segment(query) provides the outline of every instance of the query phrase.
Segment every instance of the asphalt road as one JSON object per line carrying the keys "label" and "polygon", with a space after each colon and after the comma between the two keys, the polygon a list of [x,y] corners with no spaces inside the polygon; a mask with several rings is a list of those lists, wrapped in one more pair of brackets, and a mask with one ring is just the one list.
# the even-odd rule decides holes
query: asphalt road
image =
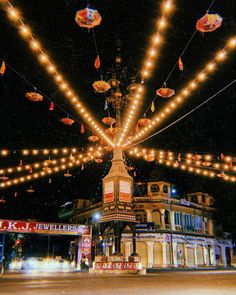
{"label": "asphalt road", "polygon": [[186,294],[190,295],[195,294],[206,295],[210,294],[221,295],[236,294],[236,271],[187,271],[183,272],[162,272],[154,274],[142,275],[97,275],[84,273],[52,274],[43,273],[37,274],[5,274],[0,280],[0,294],[27,294],[77,294],[81,295],[96,294],[102,295],[103,294],[131,295],[156,294],[179,294],[183,295]]}

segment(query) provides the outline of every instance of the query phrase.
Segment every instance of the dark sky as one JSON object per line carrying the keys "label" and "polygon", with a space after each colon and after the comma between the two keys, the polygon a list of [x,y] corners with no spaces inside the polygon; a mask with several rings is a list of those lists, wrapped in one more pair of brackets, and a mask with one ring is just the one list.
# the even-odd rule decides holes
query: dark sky
{"label": "dark sky", "polygon": [[[80,125],[77,123],[70,127],[62,125],[60,119],[68,113],[77,116],[73,108],[58,90],[46,72],[39,64],[37,59],[19,35],[16,29],[7,19],[4,11],[0,10],[0,56],[25,78],[62,107],[65,112],[56,108],[54,112],[48,112],[49,102],[33,103],[24,98],[25,93],[34,89],[8,67],[5,74],[0,80],[0,147],[14,150],[26,148],[83,147],[88,146],[87,137],[92,133],[80,134]],[[79,27],[74,20],[76,11],[87,6],[87,1],[65,0],[58,1],[54,0],[22,0],[13,2],[21,10],[24,21],[31,26],[36,37],[40,39],[44,48],[68,80],[97,119],[101,120],[106,114],[104,110],[104,96],[95,94],[91,86],[94,81],[99,79],[99,75],[93,66],[96,55],[91,31]],[[106,74],[111,70],[116,52],[116,43],[118,39],[122,41],[121,51],[124,65],[136,73],[140,70],[145,54],[159,11],[159,1],[107,0],[103,1],[89,1],[91,7],[99,11],[103,19],[101,25],[94,29],[105,79],[110,77]],[[143,144],[142,145],[176,151],[207,152],[218,155],[222,152],[226,154],[235,154],[235,88],[232,86],[187,118]],[[33,195],[25,192],[30,183],[1,192],[8,202],[4,205],[0,204],[0,217],[13,218],[39,218],[43,220],[55,220],[57,209],[65,202],[81,196],[99,198],[101,190],[101,177],[106,174],[110,166],[110,155],[107,155],[104,164],[89,164],[83,172],[79,169],[73,170],[73,178],[67,179],[58,174],[52,177],[52,184],[48,184],[48,178],[32,183],[36,191]],[[195,30],[196,21],[204,15],[211,1],[178,0],[175,10],[170,19],[170,24],[164,36],[164,42],[153,76],[147,83],[147,91],[142,107],[142,112],[146,109],[155,95],[155,90],[160,87],[170,71]],[[212,33],[197,33],[183,56],[184,68],[183,74],[176,68],[168,81],[168,86],[178,91],[204,66],[235,32],[235,1],[227,0],[225,1],[215,1],[211,8],[210,12],[219,14],[224,18],[222,26]],[[235,185],[224,183],[218,179],[214,180],[205,179],[178,171],[172,171],[167,168],[129,159],[137,171],[137,179],[147,180],[150,172],[157,169],[158,178],[167,180],[177,185],[179,192],[183,193],[202,190],[213,194],[226,230],[230,230],[229,223],[236,225],[235,215],[236,201],[234,193]],[[235,78],[235,55],[233,51],[228,58],[210,78],[189,98],[187,102],[172,115],[160,128],[175,120],[221,89]],[[18,164],[19,156],[9,160],[8,165]],[[164,100],[157,99],[156,108],[161,109]],[[0,158],[2,168],[7,163]],[[14,197],[15,190],[19,194]]]}

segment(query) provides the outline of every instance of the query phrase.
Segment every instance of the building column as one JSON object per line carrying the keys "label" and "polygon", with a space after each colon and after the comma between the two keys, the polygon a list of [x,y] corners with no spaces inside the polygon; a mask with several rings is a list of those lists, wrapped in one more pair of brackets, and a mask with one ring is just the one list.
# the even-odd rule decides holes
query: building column
{"label": "building column", "polygon": [[204,264],[207,266],[209,266],[209,257],[207,248],[204,244],[203,246],[203,252]]}
{"label": "building column", "polygon": [[171,230],[173,230],[174,232],[175,228],[175,221],[174,214],[175,212],[174,211],[170,211],[170,216]]}
{"label": "building column", "polygon": [[198,264],[197,250],[197,246],[199,245],[195,244],[194,245],[194,264],[197,268]]}
{"label": "building column", "polygon": [[177,251],[177,242],[172,242],[172,249],[173,261],[173,265],[174,267],[178,267]]}
{"label": "building column", "polygon": [[184,243],[183,246],[183,250],[184,262],[184,266],[187,267],[188,267],[188,263],[187,250],[186,243]]}
{"label": "building column", "polygon": [[124,241],[126,242],[122,242],[124,243],[125,251],[124,255],[125,257],[125,261],[128,261],[128,259],[131,254],[131,243],[133,242],[128,241]]}
{"label": "building column", "polygon": [[221,250],[221,254],[222,262],[223,266],[227,266],[226,253],[226,251],[225,246],[222,245],[220,246]]}
{"label": "building column", "polygon": [[167,259],[166,254],[167,256],[166,246],[166,242],[162,242],[161,245],[162,243],[162,267],[166,267],[167,265]]}
{"label": "building column", "polygon": [[212,219],[208,219],[208,225],[207,223],[208,230],[208,234],[213,235],[213,224]]}
{"label": "building column", "polygon": [[147,217],[147,222],[153,222],[152,214],[152,210],[150,209],[145,209]]}
{"label": "building column", "polygon": [[210,249],[210,264],[213,264],[211,265],[216,266],[217,264],[215,254],[215,250],[214,246],[211,246]]}
{"label": "building column", "polygon": [[154,252],[153,245],[154,247],[154,242],[149,241],[147,242],[146,242],[148,249],[147,248],[148,258],[147,256],[148,260],[148,266],[149,268],[153,267],[154,262],[153,255],[153,250]]}
{"label": "building column", "polygon": [[164,212],[165,214],[165,209],[159,209],[159,210],[161,214],[161,229],[165,229],[165,219]]}

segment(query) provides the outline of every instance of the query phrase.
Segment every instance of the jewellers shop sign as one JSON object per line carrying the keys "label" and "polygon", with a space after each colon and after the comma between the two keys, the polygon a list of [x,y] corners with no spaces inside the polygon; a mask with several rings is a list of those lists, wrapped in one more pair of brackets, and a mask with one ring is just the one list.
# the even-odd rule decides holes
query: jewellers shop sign
{"label": "jewellers shop sign", "polygon": [[52,223],[24,221],[6,220],[1,220],[0,218],[0,232],[4,232],[9,233],[11,232],[16,233],[27,233],[53,235],[90,235],[91,233],[91,226],[72,224]]}

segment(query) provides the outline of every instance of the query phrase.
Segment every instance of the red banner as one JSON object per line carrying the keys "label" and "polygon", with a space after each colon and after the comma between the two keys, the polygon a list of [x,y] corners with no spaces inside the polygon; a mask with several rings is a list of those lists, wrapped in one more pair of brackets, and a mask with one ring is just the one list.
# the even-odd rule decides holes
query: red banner
{"label": "red banner", "polygon": [[106,203],[113,202],[114,200],[114,181],[107,181],[109,182],[105,182],[104,187],[104,203]]}
{"label": "red banner", "polygon": [[47,235],[51,234],[52,235],[90,235],[91,233],[91,226],[74,224],[51,223],[39,222],[35,222],[8,220],[0,220],[0,232],[4,232],[25,233],[46,234]]}
{"label": "red banner", "polygon": [[91,255],[91,236],[89,235],[83,235],[82,238],[82,246],[81,250],[82,254],[82,259],[88,259],[88,261],[90,261]]}

